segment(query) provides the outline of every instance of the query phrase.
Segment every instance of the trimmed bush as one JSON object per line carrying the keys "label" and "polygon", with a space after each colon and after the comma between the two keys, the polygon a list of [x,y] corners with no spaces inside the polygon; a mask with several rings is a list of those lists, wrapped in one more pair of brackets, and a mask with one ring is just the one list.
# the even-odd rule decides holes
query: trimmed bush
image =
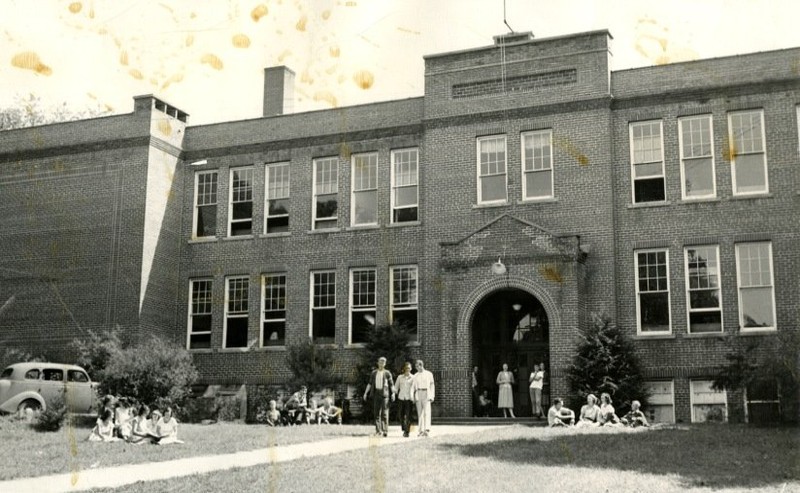
{"label": "trimmed bush", "polygon": [[31,425],[36,431],[43,432],[54,432],[60,430],[67,415],[67,409],[63,399],[61,397],[57,397],[47,406],[46,410],[40,412]]}

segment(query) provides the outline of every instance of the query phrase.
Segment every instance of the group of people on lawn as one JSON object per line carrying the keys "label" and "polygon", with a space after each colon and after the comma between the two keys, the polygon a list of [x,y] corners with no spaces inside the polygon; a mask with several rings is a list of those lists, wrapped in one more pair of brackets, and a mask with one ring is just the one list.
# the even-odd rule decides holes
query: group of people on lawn
{"label": "group of people on lawn", "polygon": [[292,426],[302,424],[331,424],[335,422],[342,425],[342,409],[334,405],[332,397],[325,397],[319,401],[315,398],[308,399],[307,386],[302,386],[300,390],[291,395],[285,402],[281,399],[269,400],[269,407],[259,419],[270,426]]}
{"label": "group of people on lawn", "polygon": [[104,398],[95,426],[88,437],[88,441],[95,442],[108,442],[123,441],[134,444],[142,444],[146,443],[162,445],[185,442],[178,439],[178,424],[171,407],[167,407],[162,411],[156,408],[152,409],[143,404],[137,404],[135,400],[124,397],[117,398],[109,395]]}

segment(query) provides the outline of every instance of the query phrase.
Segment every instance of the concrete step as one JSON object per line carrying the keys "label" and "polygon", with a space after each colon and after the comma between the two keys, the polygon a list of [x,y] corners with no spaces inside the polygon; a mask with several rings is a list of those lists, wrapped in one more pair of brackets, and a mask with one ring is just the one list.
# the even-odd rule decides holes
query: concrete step
{"label": "concrete step", "polygon": [[490,426],[494,425],[499,426],[517,424],[532,426],[547,426],[547,420],[530,417],[507,418],[497,417],[439,417],[437,418],[432,418],[432,424],[451,425],[469,425]]}

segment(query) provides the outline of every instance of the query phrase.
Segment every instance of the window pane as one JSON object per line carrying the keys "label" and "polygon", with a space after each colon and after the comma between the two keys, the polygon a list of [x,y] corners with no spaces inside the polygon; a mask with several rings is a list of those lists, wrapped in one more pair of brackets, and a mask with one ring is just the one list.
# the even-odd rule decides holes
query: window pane
{"label": "window pane", "polygon": [[248,317],[230,317],[227,319],[226,336],[226,342],[225,347],[230,348],[238,348],[247,346],[247,341]]}
{"label": "window pane", "polygon": [[353,193],[354,207],[355,216],[354,217],[354,224],[372,224],[377,223],[377,191],[373,190],[372,191],[356,192]]}
{"label": "window pane", "polygon": [[191,321],[191,333],[200,332],[211,332],[211,327],[212,317],[209,313],[209,315],[193,315]]}
{"label": "window pane", "polygon": [[721,320],[721,311],[712,311],[710,312],[694,312],[690,313],[690,332],[695,333],[714,332],[718,332],[722,331]]}
{"label": "window pane", "polygon": [[331,343],[335,342],[335,309],[315,309],[312,314],[313,338],[315,342],[326,343]]}
{"label": "window pane", "polygon": [[687,197],[712,195],[714,193],[713,186],[713,172],[712,161],[709,157],[705,159],[689,159],[684,161],[685,187]]}
{"label": "window pane", "polygon": [[744,288],[740,290],[741,304],[740,310],[741,310],[744,327],[774,327],[772,296],[772,287],[764,287],[762,288]]}
{"label": "window pane", "polygon": [[403,187],[395,189],[395,206],[399,207],[413,205],[417,204],[417,186],[411,186],[409,187]]}
{"label": "window pane", "polygon": [[244,219],[248,219],[252,217],[252,202],[242,202],[238,203],[233,203],[233,212],[232,216],[233,220]]}
{"label": "window pane", "polygon": [[641,331],[645,332],[652,331],[669,331],[669,316],[668,293],[640,293],[640,319]]}
{"label": "window pane", "polygon": [[749,155],[738,155],[735,157],[736,189],[736,193],[749,193],[762,191],[766,191],[766,178],[763,154],[753,154]]}
{"label": "window pane", "polygon": [[418,216],[417,211],[417,207],[409,208],[395,209],[394,213],[394,217],[393,221],[396,223],[402,222],[417,221]]}
{"label": "window pane", "polygon": [[485,202],[488,201],[493,201],[506,200],[506,178],[504,173],[503,175],[484,177],[481,178],[481,200]]}
{"label": "window pane", "polygon": [[715,289],[713,290],[694,290],[690,291],[690,298],[691,308],[695,309],[702,308],[715,308],[720,306],[719,301],[719,291]]}
{"label": "window pane", "polygon": [[662,165],[661,161],[656,163],[640,164],[636,164],[634,168],[635,178],[645,178],[651,176],[662,176],[663,172]]}
{"label": "window pane", "polygon": [[352,312],[351,317],[352,343],[364,343],[368,342],[369,333],[375,328],[375,318],[376,314],[374,310],[372,311],[356,311]]}
{"label": "window pane", "polygon": [[281,215],[288,214],[289,203],[289,199],[279,199],[275,200],[269,200],[269,208],[268,212],[270,216]]}
{"label": "window pane", "polygon": [[416,339],[417,332],[418,316],[417,310],[394,310],[392,313],[392,322],[397,324],[406,326],[414,335],[414,339]]}
{"label": "window pane", "polygon": [[636,180],[634,183],[634,201],[638,203],[658,201],[665,201],[664,178],[656,178],[654,179]]}
{"label": "window pane", "polygon": [[316,202],[316,219],[329,218],[337,218],[338,202],[336,196],[326,195],[318,196]]}
{"label": "window pane", "polygon": [[[265,321],[263,325],[263,332],[262,337],[264,346],[280,346],[285,345],[285,333],[286,323],[282,319],[277,321]],[[284,316],[285,318],[285,312],[283,312]]]}
{"label": "window pane", "polygon": [[252,234],[252,221],[243,221],[241,222],[236,222],[231,224],[231,236],[250,235]]}
{"label": "window pane", "polygon": [[268,218],[267,229],[268,234],[274,233],[278,233],[289,232],[289,216],[284,216],[280,217]]}
{"label": "window pane", "polygon": [[211,347],[211,333],[205,334],[192,334],[190,337],[190,341],[189,345],[190,349],[207,349]]}
{"label": "window pane", "polygon": [[195,233],[197,237],[204,237],[215,236],[216,232],[216,223],[217,205],[209,205],[207,206],[202,206],[197,208],[197,229]]}
{"label": "window pane", "polygon": [[530,172],[526,173],[526,190],[527,198],[542,197],[547,197],[551,196],[552,178],[552,173],[549,171]]}

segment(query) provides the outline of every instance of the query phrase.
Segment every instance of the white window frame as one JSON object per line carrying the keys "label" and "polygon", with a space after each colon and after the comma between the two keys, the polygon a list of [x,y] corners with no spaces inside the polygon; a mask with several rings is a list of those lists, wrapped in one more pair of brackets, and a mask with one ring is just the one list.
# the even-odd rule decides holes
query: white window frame
{"label": "white window frame", "polygon": [[[634,273],[635,287],[636,309],[637,335],[641,336],[662,335],[667,335],[672,333],[672,318],[671,301],[670,278],[670,253],[668,248],[651,248],[647,249],[638,249],[634,250]],[[664,331],[643,331],[641,324],[641,302],[640,293],[663,292],[663,290],[657,291],[640,291],[639,280],[639,253],[653,253],[655,252],[665,252],[666,277],[667,287],[666,286],[668,313],[668,330]]]}
{"label": "white window frame", "polygon": [[[234,173],[244,171],[250,173],[250,193],[251,213],[249,220],[251,224],[251,233],[248,235],[236,235],[239,236],[252,236],[254,232],[254,224],[253,224],[255,208],[255,203],[253,194],[255,174],[255,168],[252,166],[238,166],[230,168],[229,173],[228,202],[228,217],[227,236],[231,238],[232,234],[234,221],[239,222],[245,222],[248,220],[242,219],[234,220],[233,217],[234,192],[233,177]],[[247,201],[240,200],[236,203],[242,203]]]}
{"label": "white window frame", "polygon": [[[775,296],[775,289],[774,270],[772,248],[772,241],[754,241],[752,242],[743,242],[735,244],[738,308],[739,328],[741,332],[777,331],[777,324]],[[763,244],[767,245],[768,261],[770,272],[769,286],[771,290],[772,315],[773,325],[768,327],[755,327],[747,328],[744,324],[744,315],[741,296],[742,290],[752,288],[764,288],[768,285],[748,286],[742,286],[740,247],[747,245],[755,245],[757,244]]]}
{"label": "white window frame", "polygon": [[[351,268],[349,271],[349,285],[348,335],[348,345],[362,345],[366,343],[353,341],[353,326],[352,321],[354,313],[373,313],[375,318],[377,318],[377,269],[373,267],[365,267],[361,268]],[[373,304],[356,304],[354,297],[354,277],[357,272],[372,272],[374,277],[372,285],[373,290],[372,294]],[[372,325],[378,325],[374,320]]]}
{"label": "white window frame", "polygon": [[[675,410],[675,389],[674,380],[648,380],[644,382],[645,386],[649,387],[652,385],[659,385],[663,384],[668,383],[670,388],[670,392],[668,395],[670,396],[670,400],[669,404],[661,403],[656,403],[650,402],[650,406],[662,406],[671,405],[672,409],[672,419],[669,423],[676,423]],[[651,416],[647,418],[650,420]]]}
{"label": "white window frame", "polygon": [[[420,220],[419,195],[419,149],[415,147],[413,148],[393,149],[391,152],[391,203],[390,220],[391,224],[401,224]],[[414,157],[414,184],[397,185],[397,165],[396,156],[401,153],[413,153]],[[396,201],[397,190],[400,188],[410,188],[413,187],[416,189],[416,200],[413,206],[408,205],[402,206],[397,206]],[[413,221],[395,221],[395,211],[399,209],[409,209],[414,207],[417,211],[417,218]]]}
{"label": "white window frame", "polygon": [[[716,198],[716,180],[715,161],[713,120],[712,115],[696,115],[679,118],[678,121],[679,126],[678,130],[680,159],[680,171],[682,200],[692,200]],[[696,159],[710,159],[711,184],[712,188],[711,193],[702,195],[689,195],[686,189],[686,161]],[[686,156],[686,149],[684,146],[684,125],[692,121],[700,120],[704,119],[708,121],[709,129],[708,136],[710,149],[708,155]]]}
{"label": "white window frame", "polygon": [[[393,265],[389,267],[389,311],[388,315],[390,324],[394,322],[394,311],[416,311],[417,315],[416,340],[413,342],[419,341],[419,289],[420,285],[418,264],[405,264],[403,265]],[[407,303],[395,304],[394,297],[395,292],[394,287],[395,271],[400,269],[413,269],[416,274],[415,281],[415,297],[416,299],[414,303],[408,302]]]}
{"label": "white window frame", "polygon": [[[550,199],[554,198],[554,173],[552,129],[546,129],[521,133],[521,159],[522,201],[534,201]],[[549,168],[536,169],[536,154],[532,155],[533,168],[527,170],[527,147],[525,144],[527,138],[534,138],[541,135],[546,135],[548,142],[547,146],[549,154]],[[527,187],[527,175],[530,173],[542,173],[549,170],[551,186],[549,195],[529,197]],[[532,150],[536,150],[535,146]]]}
{"label": "white window frame", "polygon": [[[334,321],[336,317],[337,301],[336,284],[337,280],[336,271],[332,269],[324,269],[322,270],[315,270],[310,272],[309,291],[309,338],[314,342],[313,314],[315,309],[334,309]],[[315,274],[332,274],[333,276],[334,301],[333,306],[316,307],[314,295],[315,279]],[[334,325],[334,341],[336,336],[336,328]]]}
{"label": "white window frame", "polygon": [[[261,276],[261,299],[260,314],[259,347],[282,347],[286,345],[286,313],[288,309],[287,305],[288,301],[287,273],[283,272],[277,272],[273,273],[266,273]],[[278,309],[268,310],[273,312],[284,311],[284,318],[273,318],[267,319],[266,315],[267,311],[266,306],[267,291],[266,278],[283,277],[283,288],[286,295],[284,299],[284,305],[283,310]],[[284,322],[284,345],[265,345],[264,332],[264,324],[268,321],[275,322]]]}
{"label": "white window frame", "polygon": [[[228,319],[231,318],[244,318],[248,320],[248,328],[247,330],[249,338],[249,296],[250,287],[249,276],[245,275],[241,276],[230,276],[225,278],[224,314],[223,325],[223,330],[222,349],[239,349],[246,350],[249,342],[249,339],[243,347],[228,348],[227,341]],[[230,294],[230,289],[231,281],[237,281],[240,280],[245,280],[247,283],[247,289],[245,293],[247,297],[246,304],[247,302],[248,309],[244,311],[236,311],[232,312],[229,310]]]}
{"label": "white window frame", "polygon": [[[191,337],[194,335],[207,335],[211,336],[212,332],[211,328],[207,331],[193,331],[194,315],[206,315],[211,316],[211,321],[213,325],[213,278],[197,278],[189,280],[189,295],[188,306],[187,335],[186,346],[187,350],[201,350],[207,348],[191,348]],[[208,282],[209,286],[210,308],[208,312],[194,313],[194,302],[195,284],[200,282]]]}
{"label": "white window frame", "polygon": [[[694,245],[684,247],[684,264],[686,307],[686,315],[687,329],[688,333],[692,333],[691,314],[696,313],[720,311],[720,330],[717,332],[695,332],[703,334],[712,334],[724,332],[724,316],[722,290],[722,278],[719,245]],[[690,282],[689,261],[688,252],[690,250],[701,249],[713,248],[716,256],[717,285],[716,289],[718,293],[719,307],[715,309],[703,308],[691,308],[691,291],[708,290],[712,288],[700,288],[690,289]]]}
{"label": "white window frame", "polygon": [[[731,156],[731,160],[732,192],[734,196],[761,195],[769,193],[768,161],[765,128],[764,113],[763,109],[753,110],[737,111],[728,113],[728,138],[729,152]],[[764,189],[750,191],[737,191],[737,159],[739,155],[746,155],[752,155],[763,154]],[[758,113],[760,121],[760,134],[762,149],[759,151],[742,152],[737,144],[738,140],[734,137],[733,118],[734,115],[750,114],[751,113]]]}
{"label": "white window frame", "polygon": [[[270,200],[279,200],[283,199],[290,200],[291,180],[291,168],[289,162],[280,162],[276,163],[270,163],[265,166],[265,190],[264,213],[264,217],[263,234],[280,234],[278,233],[268,233],[269,218],[275,218],[286,217],[289,219],[289,223],[291,226],[291,212],[288,210],[286,214],[274,215],[270,215],[270,209],[269,204]],[[285,196],[276,196],[274,197],[270,195],[270,179],[274,169],[280,167],[286,170],[288,182]]]}
{"label": "white window frame", "polygon": [[[652,120],[629,122],[630,161],[631,191],[631,199],[633,204],[662,203],[666,201],[666,181],[664,151],[664,143],[663,120]],[[660,176],[664,192],[664,200],[658,201],[636,202],[635,185],[637,180],[636,175],[636,165],[658,163],[660,161],[648,161],[636,162],[635,155],[634,133],[633,130],[635,126],[650,125],[658,122],[660,135],[660,154],[661,172]],[[641,179],[651,179],[658,178],[660,175],[650,175]]]}
{"label": "white window frame", "polygon": [[[695,405],[701,405],[705,403],[696,404],[695,389],[695,385],[706,384],[710,385],[713,380],[711,379],[690,379],[689,391],[691,420],[692,423],[701,422],[706,422],[696,419],[695,411]],[[729,414],[728,415],[727,391],[724,389],[720,391],[714,391],[715,394],[721,394],[724,405],[724,417],[723,422],[728,422]],[[712,403],[716,405],[720,403]]]}
{"label": "white window frame", "polygon": [[[200,171],[195,173],[194,184],[193,222],[192,223],[192,239],[203,238],[212,238],[216,237],[216,231],[213,235],[207,236],[197,236],[197,229],[199,217],[199,208],[205,206],[215,206],[215,212],[218,208],[219,186],[219,175],[218,170],[209,170],[205,171]],[[207,203],[199,204],[200,192],[199,187],[200,175],[216,175],[216,190],[214,194],[214,199],[213,203]]]}
{"label": "white window frame", "polygon": [[[350,226],[373,226],[378,224],[378,172],[379,168],[378,163],[378,152],[366,152],[366,153],[351,154],[350,185],[351,183],[350,200],[350,216]],[[357,214],[356,200],[358,193],[374,193],[376,198],[374,211],[375,221],[359,223],[356,222]],[[363,184],[363,179],[361,184],[356,184],[356,164],[358,159],[365,159],[368,167],[373,171],[368,172],[366,188]],[[374,187],[372,182],[372,178],[374,178]],[[372,165],[374,159],[374,167]]]}
{"label": "white window frame", "polygon": [[[477,190],[478,204],[504,204],[508,203],[508,164],[507,135],[492,135],[490,136],[484,136],[476,138],[476,158],[477,164],[476,168]],[[504,156],[502,173],[493,173],[485,175],[481,175],[481,143],[485,141],[494,140],[502,139]],[[483,200],[482,193],[481,178],[502,175],[504,176],[505,185],[505,196],[503,199],[488,200]]]}
{"label": "white window frame", "polygon": [[[335,156],[323,157],[312,159],[312,230],[320,230],[333,229],[337,228],[340,208],[339,189],[339,158]],[[335,163],[336,175],[335,190],[321,195],[336,195],[337,199],[337,212],[335,217],[319,219],[321,221],[330,221],[335,225],[331,228],[317,228],[317,198],[318,194],[317,173],[318,166],[322,163]]]}

